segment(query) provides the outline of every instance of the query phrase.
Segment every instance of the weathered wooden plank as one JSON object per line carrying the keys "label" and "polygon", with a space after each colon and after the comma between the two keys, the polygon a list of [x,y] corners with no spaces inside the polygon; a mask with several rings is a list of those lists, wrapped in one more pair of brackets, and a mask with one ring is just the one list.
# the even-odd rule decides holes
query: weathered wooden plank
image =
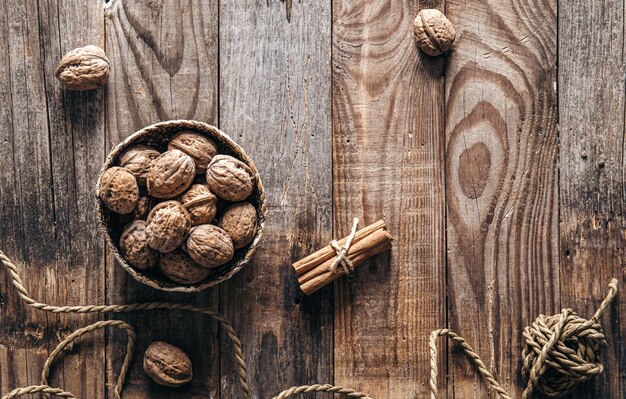
{"label": "weathered wooden plank", "polygon": [[622,292],[619,303],[615,304],[602,319],[609,345],[602,360],[606,367],[603,375],[579,389],[574,396],[578,398],[622,398],[626,389],[626,322],[626,296],[622,293],[626,282],[624,264],[626,257],[625,220],[624,142],[624,4],[620,2],[584,1],[559,2],[559,104],[561,163],[560,173],[561,211],[560,236],[561,254],[561,302],[563,306],[571,306],[580,316],[591,317],[605,295],[608,283],[613,276],[619,279]]}
{"label": "weathered wooden plank", "polygon": [[[357,268],[353,279],[343,279],[336,284],[335,313],[335,382],[365,391],[377,398],[424,397],[428,394],[428,336],[432,330],[445,325],[445,242],[443,137],[443,76],[444,58],[429,58],[416,49],[412,33],[412,22],[420,8],[417,1],[358,1],[340,0],[334,2],[333,15],[333,135],[335,235],[340,237],[349,233],[352,217],[360,217],[364,225],[383,217],[394,239],[392,252]],[[443,2],[429,2],[429,7],[443,6]]]}
{"label": "weathered wooden plank", "polygon": [[[161,120],[187,118],[215,124],[217,120],[217,75],[218,33],[217,1],[175,0],[152,1],[148,0],[126,1],[114,0],[107,5],[105,13],[106,35],[106,50],[111,62],[111,76],[107,92],[107,149],[111,147],[138,129]],[[138,335],[137,358],[141,357],[148,344],[155,340],[164,340],[180,347],[190,356],[194,366],[194,380],[182,389],[165,389],[149,381],[142,369],[140,361],[135,362],[128,377],[124,396],[128,398],[168,397],[175,398],[198,398],[219,397],[220,382],[217,325],[205,317],[182,312],[160,312],[124,315],[124,319],[137,328]],[[212,289],[196,295],[178,295],[161,293],[135,282],[121,267],[109,259],[107,267],[107,298],[110,303],[128,303],[137,301],[164,300],[190,302],[205,306],[218,307],[218,289]],[[125,338],[124,334],[116,332],[108,335],[107,364],[107,382],[112,385],[119,369],[123,354]]]}
{"label": "weathered wooden plank", "polygon": [[[270,398],[289,385],[332,380],[332,322],[331,289],[325,289],[310,297],[302,297],[291,263],[329,241],[332,227],[331,213],[332,177],[331,154],[330,55],[330,0],[310,2],[293,2],[291,7],[278,1],[262,2],[224,1],[220,3],[220,123],[222,128],[242,145],[255,161],[265,185],[269,201],[268,221],[265,234],[254,261],[221,287],[221,304],[223,311],[233,322],[243,343],[245,356],[250,366],[249,376],[254,398]],[[230,345],[225,345],[221,351],[223,380],[222,398],[240,397]]]}
{"label": "weathered wooden plank", "polygon": [[[65,0],[36,2],[4,1],[0,4],[0,38],[2,45],[0,95],[3,104],[0,116],[3,125],[0,166],[0,223],[3,233],[0,239],[0,247],[23,267],[26,284],[30,292],[36,299],[54,304],[100,303],[104,300],[103,244],[99,239],[93,197],[93,183],[104,155],[103,133],[104,129],[103,90],[90,93],[72,93],[63,91],[54,77],[56,65],[64,53],[87,42],[103,46],[103,11],[89,1]],[[96,319],[96,316],[57,316],[25,308],[10,284],[8,277],[3,273],[4,298],[1,305],[0,390],[3,394],[17,386],[37,383],[47,354],[68,332]],[[51,384],[67,388],[81,397],[102,397],[104,393],[104,335],[100,333],[74,347],[53,370]]]}
{"label": "weathered wooden plank", "polygon": [[[558,186],[557,173],[558,143],[556,101],[556,1],[481,1],[471,2],[448,0],[446,12],[460,34],[449,60],[446,73],[446,182],[448,258],[449,325],[474,347],[501,384],[514,397],[520,397],[524,385],[520,375],[523,328],[541,313],[553,313],[559,309],[558,232]],[[449,353],[450,390],[457,398],[486,397],[486,386],[458,349]]]}

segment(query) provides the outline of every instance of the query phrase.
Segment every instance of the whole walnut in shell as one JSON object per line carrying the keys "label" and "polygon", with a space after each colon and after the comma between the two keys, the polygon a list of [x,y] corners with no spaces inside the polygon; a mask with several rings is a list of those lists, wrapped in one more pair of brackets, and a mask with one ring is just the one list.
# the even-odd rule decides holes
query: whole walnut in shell
{"label": "whole walnut in shell", "polygon": [[439,55],[449,50],[452,46],[456,38],[456,31],[451,23],[442,12],[436,9],[423,9],[417,16],[414,21],[414,34],[418,47],[427,54],[433,56]]}
{"label": "whole walnut in shell", "polygon": [[214,156],[217,154],[218,150],[214,142],[203,135],[192,131],[182,131],[173,136],[168,145],[168,150],[177,149],[189,155],[195,162],[196,170],[196,174],[201,174],[205,173],[208,165]]}
{"label": "whole walnut in shell", "polygon": [[61,60],[56,70],[55,75],[62,85],[68,89],[80,91],[91,90],[95,89],[103,85],[108,81],[109,73],[109,61],[104,51],[99,47],[92,45],[77,48],[67,53]]}
{"label": "whole walnut in shell", "polygon": [[236,250],[249,244],[254,239],[257,229],[257,213],[255,207],[249,203],[237,203],[227,208],[222,215],[218,224],[230,237]]}
{"label": "whole walnut in shell", "polygon": [[212,160],[208,167],[206,176],[207,182],[211,190],[220,197],[226,200],[233,201],[241,201],[250,196],[254,189],[255,179],[253,172],[245,163],[231,156],[225,155],[216,155]]}
{"label": "whole walnut in shell", "polygon": [[169,253],[163,254],[160,256],[159,267],[164,276],[173,282],[180,284],[196,284],[206,279],[211,274],[211,269],[202,266],[193,261],[187,253],[180,249],[177,249]]}
{"label": "whole walnut in shell", "polygon": [[145,186],[148,173],[154,160],[155,159],[160,156],[160,152],[149,146],[140,144],[131,147],[120,156],[120,165],[130,171],[135,177],[140,186]]}
{"label": "whole walnut in shell", "polygon": [[121,235],[119,245],[125,260],[133,267],[139,270],[147,270],[157,265],[159,253],[148,246],[146,230],[146,221],[138,220],[127,226]]}
{"label": "whole walnut in shell", "polygon": [[146,232],[148,236],[148,245],[162,253],[170,252],[177,248],[184,240],[189,232],[191,225],[190,215],[180,203],[176,201],[165,201],[155,206],[150,212],[147,219],[147,223]]}
{"label": "whole walnut in shell", "polygon": [[125,169],[120,167],[111,167],[102,174],[99,182],[98,195],[108,209],[119,214],[126,214],[130,213],[135,209],[139,196],[139,190],[135,176]]}
{"label": "whole walnut in shell", "polygon": [[211,192],[207,185],[200,184],[193,184],[190,188],[181,198],[181,202],[190,215],[193,226],[210,223],[216,215],[217,209],[216,205],[217,201],[217,197]]}
{"label": "whole walnut in shell", "polygon": [[177,387],[190,382],[193,376],[191,360],[182,350],[175,346],[161,341],[155,341],[148,346],[144,355],[143,366],[145,372],[155,382],[160,385],[171,387]]}
{"label": "whole walnut in shell", "polygon": [[220,266],[231,260],[234,254],[234,249],[232,241],[226,232],[222,229],[213,225],[206,224],[193,227],[190,232],[184,248],[189,255],[194,261],[202,266],[209,268]]}
{"label": "whole walnut in shell", "polygon": [[183,193],[193,182],[195,175],[195,164],[192,158],[179,150],[173,149],[162,154],[154,160],[147,177],[147,186],[149,194],[154,197],[164,199],[173,198]]}

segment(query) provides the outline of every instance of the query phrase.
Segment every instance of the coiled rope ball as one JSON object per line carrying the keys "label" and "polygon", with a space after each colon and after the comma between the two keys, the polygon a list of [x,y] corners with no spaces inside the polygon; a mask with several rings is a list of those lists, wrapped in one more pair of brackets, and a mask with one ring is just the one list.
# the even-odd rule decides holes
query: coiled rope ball
{"label": "coiled rope ball", "polygon": [[557,397],[562,396],[572,391],[577,383],[585,381],[602,373],[603,367],[599,359],[600,351],[607,346],[606,337],[600,324],[599,319],[613,300],[617,293],[617,280],[613,278],[609,285],[609,292],[599,308],[591,319],[587,320],[579,316],[571,309],[564,309],[561,314],[549,316],[541,315],[529,326],[525,330],[523,334],[526,344],[522,353],[523,361],[522,375],[529,384],[524,392],[523,398],[528,398],[535,389],[549,397]]}

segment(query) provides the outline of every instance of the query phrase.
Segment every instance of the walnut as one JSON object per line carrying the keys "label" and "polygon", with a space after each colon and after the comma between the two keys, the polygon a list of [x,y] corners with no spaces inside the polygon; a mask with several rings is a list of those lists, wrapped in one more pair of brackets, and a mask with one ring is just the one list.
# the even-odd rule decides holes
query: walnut
{"label": "walnut", "polygon": [[104,172],[100,178],[98,191],[98,195],[108,209],[119,214],[128,214],[134,210],[139,197],[139,189],[134,175],[125,169],[120,167],[111,167]]}
{"label": "walnut", "polygon": [[211,273],[211,269],[202,266],[193,261],[187,253],[180,249],[177,249],[172,252],[160,255],[159,267],[164,276],[173,282],[180,284],[195,284],[200,282],[207,278]]}
{"label": "walnut", "polygon": [[148,173],[154,161],[161,153],[152,147],[144,145],[135,145],[126,150],[120,157],[120,165],[130,171],[135,177],[140,186],[145,186]]}
{"label": "walnut", "polygon": [[433,56],[439,55],[449,50],[452,46],[456,37],[456,32],[453,26],[443,13],[436,9],[423,9],[417,16],[414,21],[414,34],[418,47],[427,54]]}
{"label": "walnut", "polygon": [[217,197],[213,194],[207,186],[202,184],[194,184],[181,198],[181,202],[190,215],[193,226],[210,223],[216,215],[217,209],[216,205],[217,201]]}
{"label": "walnut", "polygon": [[169,143],[168,150],[177,149],[189,155],[195,162],[196,170],[196,174],[205,174],[208,165],[214,156],[217,154],[218,150],[214,142],[201,134],[190,131],[182,131],[173,136]]}
{"label": "walnut", "polygon": [[189,232],[191,225],[190,215],[180,203],[176,201],[165,201],[155,206],[150,212],[147,219],[147,223],[146,232],[148,236],[148,245],[153,248],[163,253],[171,252],[175,249],[182,243]]}
{"label": "walnut", "polygon": [[147,375],[155,382],[160,385],[171,387],[177,387],[190,382],[193,376],[191,360],[182,350],[175,346],[161,341],[155,341],[150,344],[146,350],[143,361],[143,367]]}
{"label": "walnut", "polygon": [[178,150],[174,149],[166,152],[162,154],[154,160],[147,177],[147,188],[150,195],[157,198],[173,198],[184,192],[192,183],[195,176],[195,165],[193,159],[186,154]]}
{"label": "walnut", "polygon": [[70,90],[82,91],[95,89],[103,85],[108,81],[109,73],[109,61],[104,51],[99,47],[92,45],[77,48],[67,53],[61,60],[56,70],[55,75],[64,87]]}
{"label": "walnut", "polygon": [[226,200],[233,201],[241,201],[250,196],[254,188],[255,178],[251,169],[243,162],[233,157],[226,155],[216,155],[208,166],[206,178],[210,189],[220,197]]}
{"label": "walnut", "polygon": [[221,217],[218,225],[229,235],[233,243],[234,249],[239,249],[249,244],[253,240],[256,233],[257,225],[257,215],[255,207],[249,203],[237,203],[227,208]]}
{"label": "walnut", "polygon": [[158,259],[158,253],[148,246],[146,230],[146,221],[138,220],[126,227],[120,238],[119,245],[124,258],[130,265],[139,270],[145,270],[156,266]]}
{"label": "walnut", "polygon": [[154,204],[154,200],[146,194],[142,195],[140,191],[140,196],[137,202],[137,204],[132,214],[133,219],[138,220],[146,220],[149,213]]}
{"label": "walnut", "polygon": [[231,260],[234,253],[234,249],[232,241],[226,232],[220,228],[214,225],[204,224],[192,228],[190,232],[184,248],[191,258],[197,263],[205,267],[210,268],[216,267],[224,264]]}

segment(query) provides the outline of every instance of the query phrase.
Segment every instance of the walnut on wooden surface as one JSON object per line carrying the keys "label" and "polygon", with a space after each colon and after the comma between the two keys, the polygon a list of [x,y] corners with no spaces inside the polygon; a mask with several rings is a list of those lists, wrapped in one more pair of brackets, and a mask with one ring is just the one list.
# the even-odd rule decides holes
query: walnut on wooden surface
{"label": "walnut on wooden surface", "polygon": [[137,182],[133,174],[121,167],[111,167],[104,172],[100,178],[98,191],[98,195],[108,209],[119,214],[126,214],[130,213],[135,209],[139,196],[139,191]]}
{"label": "walnut on wooden surface", "polygon": [[154,160],[147,177],[147,188],[150,195],[156,198],[166,199],[173,198],[183,193],[193,182],[195,175],[195,164],[192,158],[179,150],[173,149],[162,154]]}
{"label": "walnut on wooden surface", "polygon": [[132,213],[133,220],[146,220],[147,217],[154,204],[154,200],[146,194],[142,194],[140,190],[140,195],[135,208]]}
{"label": "walnut on wooden surface", "polygon": [[180,284],[195,284],[200,282],[207,278],[211,273],[211,269],[202,266],[198,264],[185,252],[179,248],[169,253],[161,254],[159,262],[159,267],[164,276],[173,282]]}
{"label": "walnut on wooden surface", "polygon": [[212,160],[207,169],[206,179],[211,190],[220,197],[229,201],[241,201],[250,196],[254,189],[255,179],[253,172],[245,163],[231,156],[225,155],[216,155]]}
{"label": "walnut on wooden surface", "polygon": [[253,240],[256,233],[257,225],[257,213],[255,207],[249,203],[237,203],[227,208],[222,215],[218,224],[230,237],[233,243],[234,249],[239,249],[249,244]]}
{"label": "walnut on wooden surface", "polygon": [[231,260],[234,254],[234,249],[232,241],[226,232],[222,229],[214,225],[204,224],[192,228],[185,245],[185,250],[194,261],[202,266],[209,268],[220,266]]}
{"label": "walnut on wooden surface", "polygon": [[140,144],[131,147],[124,152],[120,157],[120,165],[130,171],[135,177],[140,186],[145,186],[148,173],[154,160],[155,159],[160,156],[160,152],[149,146]]}
{"label": "walnut on wooden surface", "polygon": [[189,232],[191,225],[190,215],[180,203],[176,201],[165,201],[155,206],[150,212],[147,219],[147,223],[146,232],[148,236],[148,245],[152,248],[162,253],[170,252],[177,248],[184,240]]}
{"label": "walnut on wooden surface", "polygon": [[142,220],[137,220],[126,227],[120,238],[120,248],[125,260],[133,267],[139,270],[147,270],[157,265],[158,259],[158,252],[148,246],[148,241],[146,231],[146,222]]}
{"label": "walnut on wooden surface", "polygon": [[179,348],[161,341],[155,341],[150,344],[146,350],[143,361],[143,367],[147,375],[155,382],[160,385],[171,387],[177,387],[190,382],[193,376],[191,359]]}
{"label": "walnut on wooden surface", "polygon": [[456,38],[456,31],[452,24],[442,12],[436,9],[423,9],[417,16],[414,21],[414,34],[418,47],[427,54],[433,56],[439,55],[449,50],[452,46]]}
{"label": "walnut on wooden surface", "polygon": [[109,73],[109,61],[104,51],[99,47],[92,45],[77,48],[67,53],[61,60],[56,70],[55,75],[64,87],[70,90],[82,91],[95,89],[103,85],[108,81]]}
{"label": "walnut on wooden surface", "polygon": [[193,226],[210,223],[216,215],[217,209],[217,198],[206,185],[200,184],[193,184],[186,193],[185,192],[181,198],[181,202],[190,214],[192,223]]}
{"label": "walnut on wooden surface", "polygon": [[214,156],[217,154],[218,150],[214,142],[201,134],[191,131],[186,130],[178,133],[171,139],[168,145],[168,150],[177,149],[189,155],[194,160],[196,168],[196,174],[205,174],[208,165]]}

